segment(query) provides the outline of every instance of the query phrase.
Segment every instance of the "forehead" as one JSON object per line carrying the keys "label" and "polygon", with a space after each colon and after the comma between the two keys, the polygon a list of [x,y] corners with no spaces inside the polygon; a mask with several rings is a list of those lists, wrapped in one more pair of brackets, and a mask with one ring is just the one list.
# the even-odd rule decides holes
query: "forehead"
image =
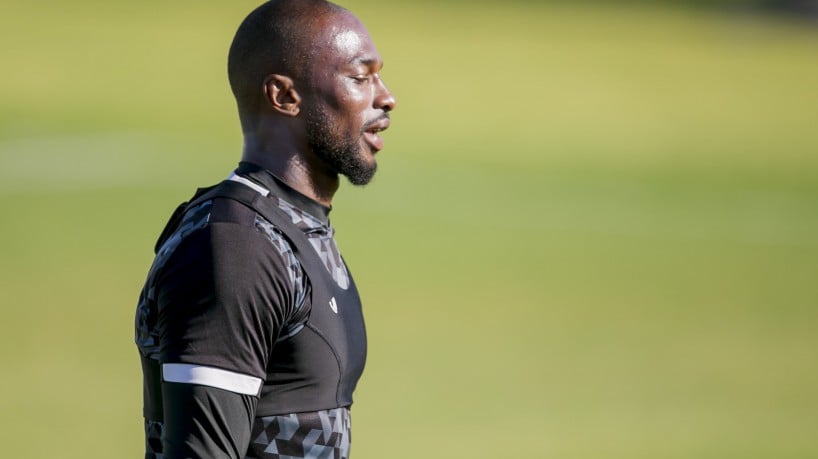
{"label": "forehead", "polygon": [[357,63],[380,63],[381,59],[368,32],[362,23],[351,13],[340,13],[328,17],[321,28],[321,36],[318,41],[319,45],[317,60],[318,64],[334,68]]}

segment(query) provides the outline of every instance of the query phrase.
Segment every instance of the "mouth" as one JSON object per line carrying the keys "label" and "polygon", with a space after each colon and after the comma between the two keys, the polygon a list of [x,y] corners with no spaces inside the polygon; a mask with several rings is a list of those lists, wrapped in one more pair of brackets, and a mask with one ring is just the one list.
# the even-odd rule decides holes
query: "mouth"
{"label": "mouth", "polygon": [[371,147],[374,152],[380,151],[384,145],[384,139],[378,134],[387,129],[390,125],[390,121],[388,115],[385,115],[365,125],[363,136],[366,141]]}

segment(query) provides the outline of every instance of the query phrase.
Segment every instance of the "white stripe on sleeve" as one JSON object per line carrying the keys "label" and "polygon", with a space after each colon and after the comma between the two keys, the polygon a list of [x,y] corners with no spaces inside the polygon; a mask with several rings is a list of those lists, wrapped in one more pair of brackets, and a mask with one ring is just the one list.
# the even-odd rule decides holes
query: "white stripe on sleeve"
{"label": "white stripe on sleeve", "polygon": [[256,377],[221,369],[199,365],[170,363],[162,364],[163,380],[167,382],[194,384],[218,388],[244,395],[258,395],[263,381]]}

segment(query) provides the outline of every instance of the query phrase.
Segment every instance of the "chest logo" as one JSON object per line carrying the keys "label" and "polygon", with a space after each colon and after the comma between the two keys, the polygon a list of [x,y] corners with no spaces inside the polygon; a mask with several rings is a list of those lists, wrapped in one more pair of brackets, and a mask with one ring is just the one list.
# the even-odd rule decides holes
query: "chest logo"
{"label": "chest logo", "polygon": [[338,313],[338,308],[336,300],[333,296],[329,301],[329,305],[333,312],[336,314]]}

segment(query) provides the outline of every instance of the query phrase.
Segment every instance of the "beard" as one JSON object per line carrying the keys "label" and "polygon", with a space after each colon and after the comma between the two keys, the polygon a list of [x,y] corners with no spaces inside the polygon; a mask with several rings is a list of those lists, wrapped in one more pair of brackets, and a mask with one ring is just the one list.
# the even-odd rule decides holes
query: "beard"
{"label": "beard", "polygon": [[307,142],[313,152],[336,172],[346,177],[354,185],[366,185],[372,180],[377,169],[377,164],[373,162],[367,162],[362,149],[362,138],[364,134],[363,130],[356,135],[347,135],[332,128],[333,124],[328,115],[320,109],[305,112]]}

